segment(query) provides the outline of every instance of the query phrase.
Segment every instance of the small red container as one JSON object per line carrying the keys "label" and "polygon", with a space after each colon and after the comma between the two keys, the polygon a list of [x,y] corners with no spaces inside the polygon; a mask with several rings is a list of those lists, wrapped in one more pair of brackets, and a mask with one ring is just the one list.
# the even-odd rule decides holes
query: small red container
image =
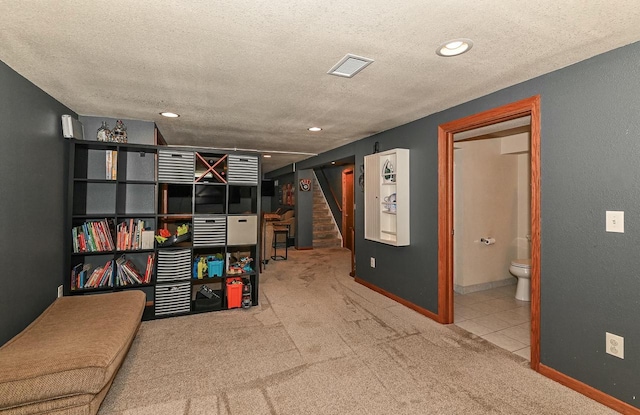
{"label": "small red container", "polygon": [[242,278],[237,277],[233,278],[228,278],[226,284],[227,309],[237,308],[240,308],[242,304],[242,297],[243,287]]}

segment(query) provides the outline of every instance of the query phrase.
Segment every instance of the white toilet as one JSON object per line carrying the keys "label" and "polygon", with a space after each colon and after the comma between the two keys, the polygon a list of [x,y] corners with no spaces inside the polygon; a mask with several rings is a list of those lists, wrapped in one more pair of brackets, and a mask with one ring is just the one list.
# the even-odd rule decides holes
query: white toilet
{"label": "white toilet", "polygon": [[515,299],[522,301],[530,301],[530,286],[531,264],[531,259],[514,259],[511,263],[509,270],[511,274],[518,278]]}

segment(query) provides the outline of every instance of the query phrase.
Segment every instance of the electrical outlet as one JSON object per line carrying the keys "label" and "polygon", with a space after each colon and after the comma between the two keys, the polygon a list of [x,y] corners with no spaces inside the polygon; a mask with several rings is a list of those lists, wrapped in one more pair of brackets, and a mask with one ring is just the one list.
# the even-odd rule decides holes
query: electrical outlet
{"label": "electrical outlet", "polygon": [[57,291],[57,295],[58,297],[62,297],[63,295],[63,285],[59,285]]}
{"label": "electrical outlet", "polygon": [[374,257],[371,257],[370,260],[370,266],[371,268],[375,268],[376,266],[376,262]]}
{"label": "electrical outlet", "polygon": [[620,336],[607,332],[606,333],[606,353],[617,357],[624,360],[624,338]]}

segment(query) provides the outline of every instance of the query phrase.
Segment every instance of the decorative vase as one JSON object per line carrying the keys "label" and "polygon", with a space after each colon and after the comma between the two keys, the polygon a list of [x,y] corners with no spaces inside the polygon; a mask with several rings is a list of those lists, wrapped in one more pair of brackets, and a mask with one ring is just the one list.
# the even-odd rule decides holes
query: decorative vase
{"label": "decorative vase", "polygon": [[111,134],[111,132],[106,121],[103,121],[101,126],[98,128],[97,133],[97,141],[105,141],[103,142],[109,141],[109,138]]}
{"label": "decorative vase", "polygon": [[115,127],[112,132],[113,136],[113,141],[120,143],[127,143],[127,134],[126,127],[122,121],[123,120],[117,120]]}

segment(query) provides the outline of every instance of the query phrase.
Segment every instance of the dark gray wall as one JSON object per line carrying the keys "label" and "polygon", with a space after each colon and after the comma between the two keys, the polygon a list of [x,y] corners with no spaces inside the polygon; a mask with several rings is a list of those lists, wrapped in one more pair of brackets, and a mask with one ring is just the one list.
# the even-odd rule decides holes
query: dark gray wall
{"label": "dark gray wall", "polygon": [[294,187],[296,190],[295,210],[296,224],[296,233],[295,246],[299,249],[307,249],[313,247],[313,191],[308,191],[304,192],[299,190],[299,183],[301,179],[311,179],[313,184],[313,170],[309,169],[297,169],[295,175]]}
{"label": "dark gray wall", "polygon": [[[423,124],[427,118],[363,139],[295,164],[300,169],[325,165],[333,160],[344,158],[350,155],[355,155],[355,166],[356,184],[361,173],[360,167],[364,162],[364,156],[372,153],[376,140],[380,143],[380,151],[396,148],[410,148],[411,202],[411,245],[406,247],[394,247],[364,239],[364,194],[359,185],[355,186],[355,198],[356,275],[369,282],[431,311],[437,313],[437,123],[431,122],[433,134],[432,139],[428,139],[427,128]],[[370,268],[370,257],[376,257],[376,268]]]}
{"label": "dark gray wall", "polygon": [[[398,147],[411,149],[411,246],[398,248],[363,240],[363,193],[356,189],[356,272],[359,277],[433,312],[437,312],[437,125],[539,94],[541,102],[541,363],[638,408],[637,387],[640,381],[640,329],[636,320],[640,310],[640,149],[640,42],[595,57],[574,65],[314,157],[296,164],[298,168],[311,168],[351,154],[356,156],[356,176],[365,156],[373,152],[373,142],[380,141],[380,151]],[[624,234],[605,233],[605,210],[624,210],[626,220]],[[625,337],[625,360],[605,354],[605,331]],[[369,257],[376,257],[376,269],[369,268]]]}
{"label": "dark gray wall", "polygon": [[0,187],[2,194],[0,201],[0,228],[3,236],[0,240],[0,343],[4,343],[27,326],[56,298],[58,285],[63,284],[66,250],[64,246],[68,155],[68,144],[62,137],[60,115],[65,114],[76,115],[0,61],[0,140],[2,147],[0,154]]}
{"label": "dark gray wall", "polygon": [[276,209],[272,209],[271,204],[272,206],[272,197],[266,196],[261,196],[261,212],[271,212],[275,210]]}

